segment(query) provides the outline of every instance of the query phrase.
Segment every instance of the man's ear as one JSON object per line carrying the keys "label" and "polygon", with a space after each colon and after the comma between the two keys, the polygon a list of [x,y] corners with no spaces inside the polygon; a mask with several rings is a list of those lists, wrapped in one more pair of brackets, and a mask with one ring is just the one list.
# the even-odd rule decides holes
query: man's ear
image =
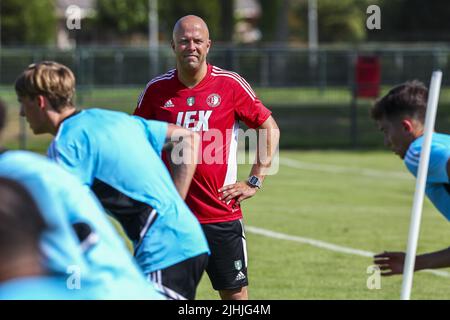
{"label": "man's ear", "polygon": [[207,54],[209,53],[209,49],[211,48],[212,43],[210,39],[208,39]]}
{"label": "man's ear", "polygon": [[36,97],[38,104],[39,108],[42,109],[46,106],[46,99],[43,95],[39,95]]}
{"label": "man's ear", "polygon": [[171,42],[171,46],[173,51],[175,51],[175,44],[172,38]]}
{"label": "man's ear", "polygon": [[403,119],[401,122],[402,127],[405,131],[410,133],[414,132],[414,124],[412,120],[410,119]]}

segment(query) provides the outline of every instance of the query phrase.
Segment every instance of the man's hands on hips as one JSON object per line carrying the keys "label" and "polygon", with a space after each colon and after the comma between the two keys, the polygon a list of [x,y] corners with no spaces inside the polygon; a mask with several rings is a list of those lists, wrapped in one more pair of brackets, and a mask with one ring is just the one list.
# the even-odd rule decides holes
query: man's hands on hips
{"label": "man's hands on hips", "polygon": [[236,200],[232,207],[238,207],[241,202],[246,199],[250,198],[255,195],[258,189],[257,187],[253,187],[249,186],[246,182],[240,181],[233,184],[222,187],[219,191],[221,194],[219,198],[222,202],[226,203],[234,199]]}

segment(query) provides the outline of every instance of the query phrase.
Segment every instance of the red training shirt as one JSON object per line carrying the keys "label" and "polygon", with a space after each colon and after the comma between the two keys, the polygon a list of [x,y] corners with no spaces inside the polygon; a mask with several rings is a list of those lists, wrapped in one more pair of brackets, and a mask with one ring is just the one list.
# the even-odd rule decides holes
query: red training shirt
{"label": "red training shirt", "polygon": [[[138,105],[134,114],[144,118],[158,120],[176,124],[200,133],[201,139],[201,155],[186,199],[186,203],[202,224],[232,221],[242,218],[242,212],[240,208],[232,208],[234,200],[226,204],[219,200],[219,189],[226,185],[235,183],[237,178],[237,137],[240,119],[250,128],[257,128],[268,119],[271,113],[260,101],[248,83],[236,73],[224,70],[208,64],[207,74],[202,81],[193,88],[188,88],[178,80],[176,69],[171,70],[151,80],[139,98]],[[167,155],[163,154],[163,158],[168,166]]]}

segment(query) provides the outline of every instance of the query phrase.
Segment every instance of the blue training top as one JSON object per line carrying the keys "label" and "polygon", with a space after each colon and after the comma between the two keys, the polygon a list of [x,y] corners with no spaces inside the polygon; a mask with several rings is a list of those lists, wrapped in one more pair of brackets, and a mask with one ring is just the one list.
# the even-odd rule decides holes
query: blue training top
{"label": "blue training top", "polygon": [[[430,156],[427,180],[425,191],[428,197],[438,210],[450,221],[450,182],[447,170],[447,164],[450,158],[450,135],[437,133],[433,133]],[[423,141],[423,135],[411,143],[404,159],[404,162],[409,171],[415,176],[417,176],[421,149]]]}
{"label": "blue training top", "polygon": [[80,178],[84,184],[91,186],[103,205],[122,225],[135,246],[135,256],[138,263],[146,274],[163,269],[209,251],[206,239],[199,223],[178,193],[169,172],[160,157],[166,138],[168,123],[149,120],[119,112],[97,109],[88,109],[75,114],[63,121],[55,138],[48,150],[48,155]]}
{"label": "blue training top", "polygon": [[38,277],[29,277],[16,279],[1,283],[0,284],[0,300],[77,300],[85,298],[78,290],[71,291],[65,288],[66,279],[62,277],[48,276],[42,276]]}
{"label": "blue training top", "polygon": [[[73,298],[99,299],[162,299],[153,286],[148,283],[101,207],[98,201],[90,190],[81,184],[77,178],[44,157],[30,152],[20,151],[6,151],[0,155],[0,176],[15,180],[25,186],[35,200],[45,221],[49,228],[43,234],[41,246],[44,257],[44,268],[58,277],[65,277],[68,282],[63,284],[68,293],[73,292]],[[74,225],[83,226],[83,232],[77,234]]]}

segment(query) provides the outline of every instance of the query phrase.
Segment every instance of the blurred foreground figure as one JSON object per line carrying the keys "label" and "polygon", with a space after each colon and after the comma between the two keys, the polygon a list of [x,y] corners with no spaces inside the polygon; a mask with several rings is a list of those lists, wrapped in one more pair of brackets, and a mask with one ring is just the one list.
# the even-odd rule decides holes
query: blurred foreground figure
{"label": "blurred foreground figure", "polygon": [[66,288],[66,278],[62,275],[53,275],[41,264],[42,256],[40,245],[40,240],[47,227],[33,199],[24,187],[12,180],[0,178],[0,300],[11,299],[77,299],[76,293],[72,294]]}
{"label": "blurred foreground figure", "polygon": [[[49,277],[21,283],[6,282],[2,290],[2,298],[21,299],[162,299],[153,286],[147,283],[128,251],[104,213],[96,198],[77,178],[46,158],[29,152],[1,150],[0,155],[0,177],[3,182],[0,204],[2,219],[0,223],[0,236],[2,249],[0,267],[3,273],[2,281],[28,275],[32,277],[44,274]],[[49,291],[45,290],[46,286],[38,289],[40,283],[48,283]],[[33,286],[34,290],[27,291],[28,286]],[[4,105],[0,105],[0,110],[4,111]]]}

